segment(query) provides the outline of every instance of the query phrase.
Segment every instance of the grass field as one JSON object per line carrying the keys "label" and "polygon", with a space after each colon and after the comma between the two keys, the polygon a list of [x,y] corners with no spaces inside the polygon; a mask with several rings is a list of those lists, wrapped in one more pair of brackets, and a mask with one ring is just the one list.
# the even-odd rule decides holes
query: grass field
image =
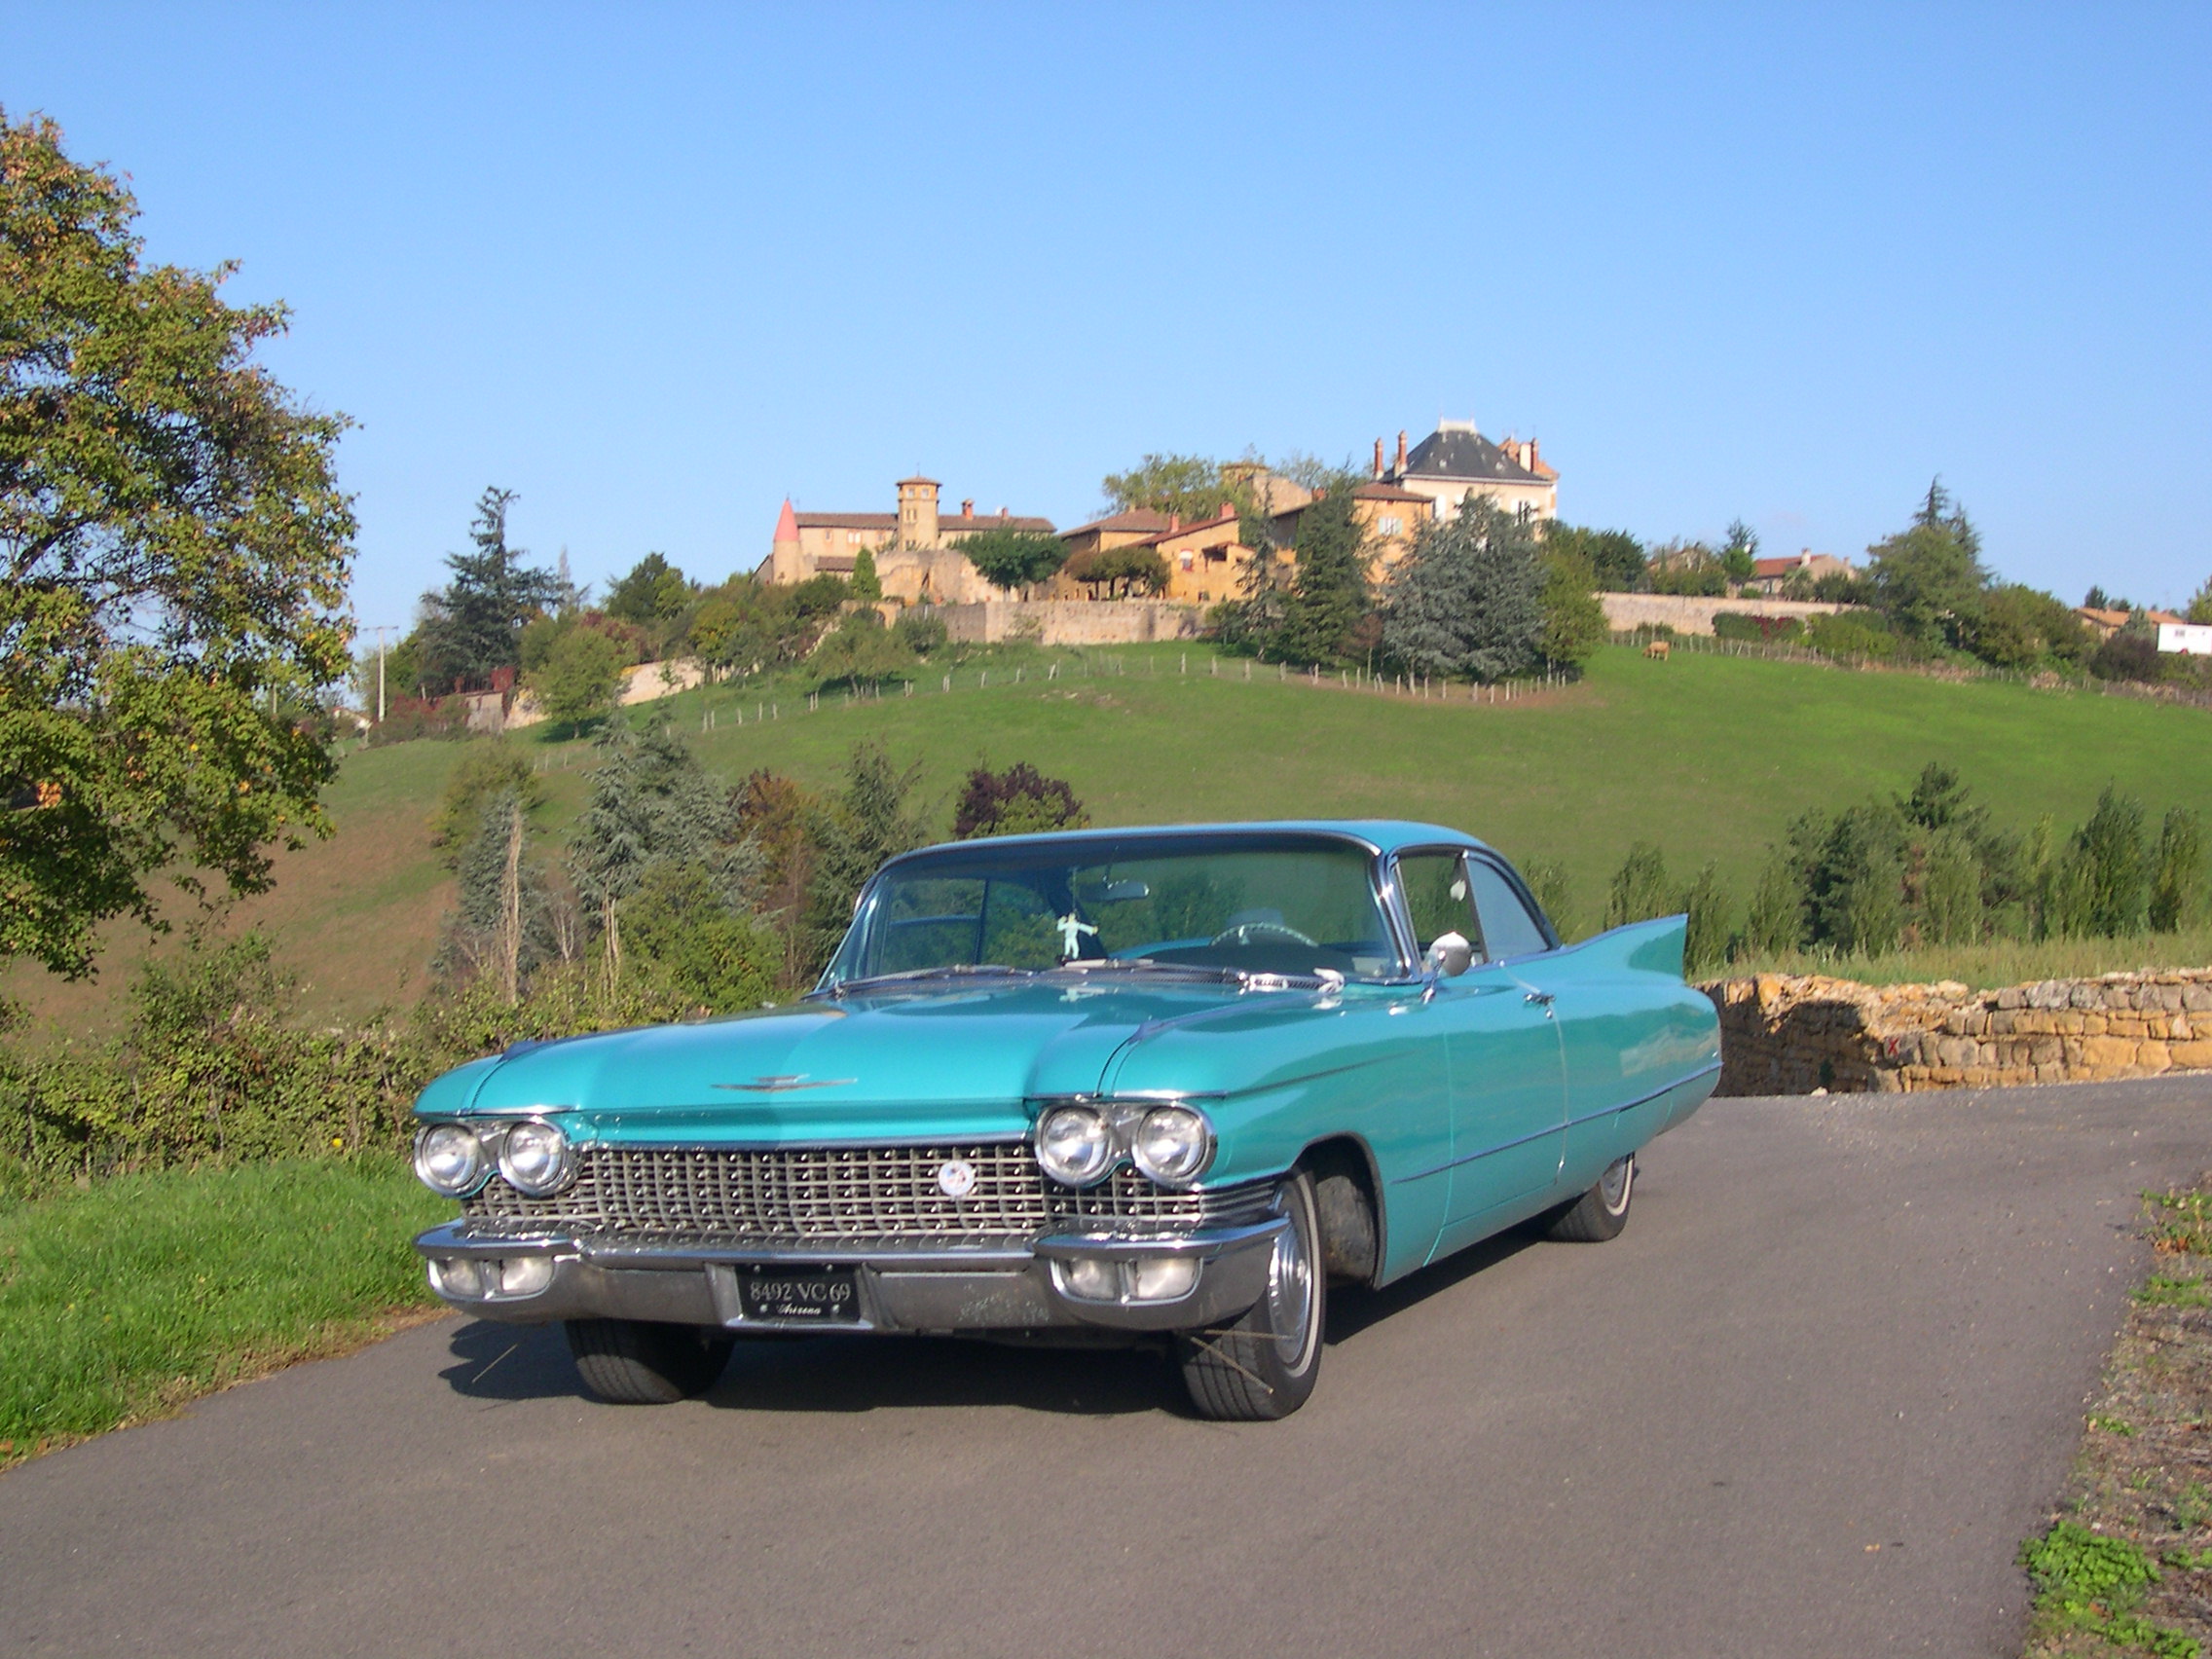
{"label": "grass field", "polygon": [[298,1359],[341,1351],[386,1329],[393,1312],[432,1304],[410,1242],[413,1232],[452,1214],[397,1160],[284,1163],[121,1177],[86,1191],[0,1206],[0,1467],[56,1444],[173,1409],[186,1400]]}
{"label": "grass field", "polygon": [[[855,741],[880,737],[899,760],[922,762],[923,793],[941,825],[962,773],[978,760],[1029,762],[1071,781],[1098,824],[1289,816],[1402,816],[1434,820],[1481,834],[1516,858],[1559,862],[1572,881],[1571,922],[1596,922],[1609,877],[1634,840],[1657,841],[1678,879],[1712,857],[1742,903],[1765,848],[1798,812],[1903,788],[1929,759],[1951,762],[2005,827],[2022,830],[2046,811],[2071,830],[2109,781],[2141,799],[2155,818],[2175,803],[2212,815],[2211,716],[2200,710],[2090,694],[1694,652],[1656,662],[1623,646],[1602,650],[1584,683],[1501,704],[1412,699],[1309,683],[1226,658],[1212,675],[1208,648],[1155,645],[1085,653],[1031,651],[1018,685],[1003,658],[982,688],[971,664],[948,695],[928,676],[910,697],[827,701],[810,715],[795,688],[772,692],[783,718],[755,722],[756,693],[708,687],[650,706],[725,777],[767,766],[818,788],[833,787]],[[350,756],[328,799],[339,836],[282,861],[276,891],[239,909],[276,937],[279,959],[305,981],[310,1014],[341,1018],[417,995],[450,889],[425,829],[459,746],[425,740]],[[95,1032],[112,1016],[108,987],[56,987],[19,969],[0,988],[26,999],[48,1031]],[[549,765],[546,828],[559,834],[582,800],[589,743],[550,741],[540,730],[514,738]],[[2141,941],[2087,951],[2105,967],[2136,966]],[[137,948],[127,941],[111,961],[111,985]]]}

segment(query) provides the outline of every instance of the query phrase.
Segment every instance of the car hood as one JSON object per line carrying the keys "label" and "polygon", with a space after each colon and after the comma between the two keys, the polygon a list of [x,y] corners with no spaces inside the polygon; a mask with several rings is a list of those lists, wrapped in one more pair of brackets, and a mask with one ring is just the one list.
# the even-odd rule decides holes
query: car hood
{"label": "car hood", "polygon": [[1179,982],[1072,983],[1051,979],[887,988],[706,1021],[596,1035],[517,1049],[449,1075],[426,1091],[418,1108],[426,1113],[507,1113],[529,1109],[581,1112],[596,1139],[645,1142],[705,1137],[767,1143],[1017,1136],[1030,1126],[1029,1101],[1040,1095],[1098,1092],[1118,1054],[1138,1035],[1270,1003],[1280,1017],[1316,1004],[1312,993],[1240,994],[1238,986]]}

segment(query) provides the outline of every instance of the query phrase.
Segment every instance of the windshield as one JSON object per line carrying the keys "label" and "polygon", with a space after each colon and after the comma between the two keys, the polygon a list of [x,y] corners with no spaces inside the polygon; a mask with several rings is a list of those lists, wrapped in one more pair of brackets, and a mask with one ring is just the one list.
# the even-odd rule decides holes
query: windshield
{"label": "windshield", "polygon": [[1376,888],[1372,854],[1341,841],[1261,835],[1152,836],[1015,844],[971,843],[902,863],[882,874],[823,981],[825,988],[862,978],[989,966],[1033,972],[1072,965],[1152,964],[1258,973],[1381,977],[1397,974],[1400,965]]}

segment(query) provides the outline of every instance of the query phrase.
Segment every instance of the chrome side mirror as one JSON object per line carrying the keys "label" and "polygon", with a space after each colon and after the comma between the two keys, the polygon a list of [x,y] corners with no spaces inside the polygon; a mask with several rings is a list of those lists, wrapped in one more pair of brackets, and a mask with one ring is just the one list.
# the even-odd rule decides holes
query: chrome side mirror
{"label": "chrome side mirror", "polygon": [[1464,974],[1472,965],[1474,953],[1470,941],[1457,932],[1447,932],[1433,940],[1427,954],[1428,965],[1440,977],[1451,977]]}

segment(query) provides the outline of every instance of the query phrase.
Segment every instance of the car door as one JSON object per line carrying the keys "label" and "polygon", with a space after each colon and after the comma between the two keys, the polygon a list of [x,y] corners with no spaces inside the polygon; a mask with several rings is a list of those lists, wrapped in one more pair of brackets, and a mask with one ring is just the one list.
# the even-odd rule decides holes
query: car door
{"label": "car door", "polygon": [[1499,862],[1477,857],[1469,867],[1472,895],[1496,956],[1504,958],[1530,997],[1549,1014],[1559,1042],[1564,1076],[1566,1116],[1560,1150],[1560,1183],[1563,1191],[1580,1191],[1591,1185],[1618,1151],[1612,1118],[1621,1101],[1620,1037],[1601,990],[1576,977],[1572,956],[1560,954],[1554,935],[1517,878]]}
{"label": "car door", "polygon": [[1419,948],[1425,953],[1440,934],[1456,931],[1468,939],[1478,959],[1465,973],[1437,979],[1430,1001],[1430,1015],[1443,1026],[1448,1061],[1453,1132],[1447,1229],[1438,1252],[1453,1250],[1487,1232],[1486,1220],[1557,1182],[1566,1106],[1562,1053],[1550,1008],[1487,944],[1471,877],[1478,867],[1461,849],[1418,849],[1398,856],[1399,881]]}

